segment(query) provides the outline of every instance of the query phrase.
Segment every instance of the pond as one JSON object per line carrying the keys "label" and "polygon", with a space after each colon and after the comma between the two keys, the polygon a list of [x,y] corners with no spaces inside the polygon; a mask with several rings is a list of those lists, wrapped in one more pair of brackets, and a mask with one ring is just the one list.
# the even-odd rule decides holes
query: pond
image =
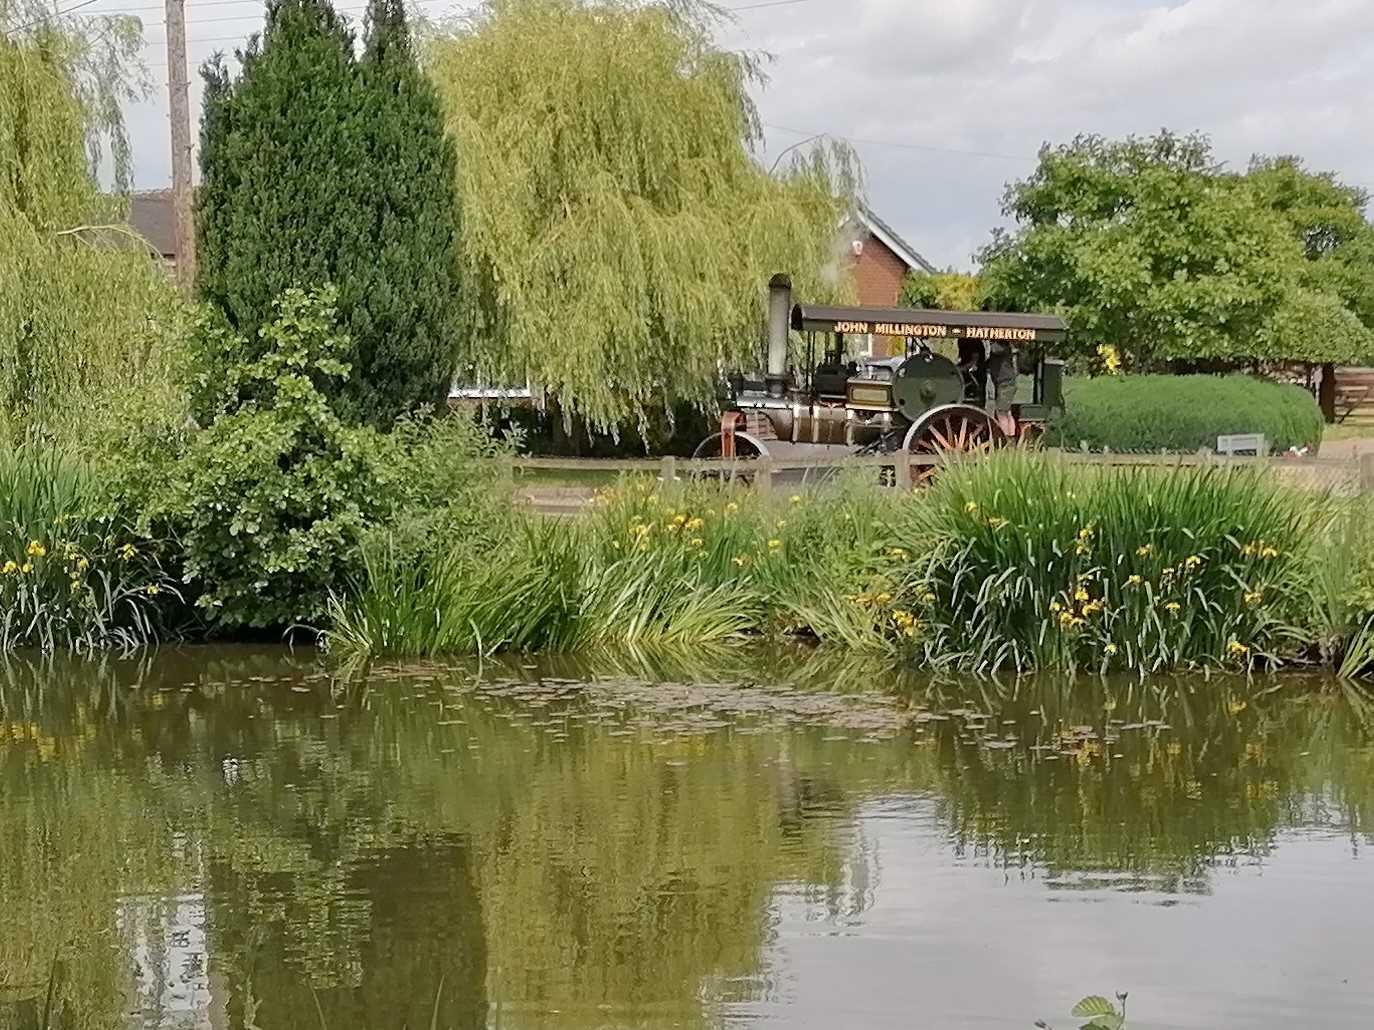
{"label": "pond", "polygon": [[0,667],[0,1028],[51,1027],[343,1028],[1027,1027],[1040,1017],[1061,1028],[1080,995],[1130,991],[1131,1027],[1184,1028],[1371,1025],[1374,985],[1366,970],[1374,897],[1368,849],[1374,812],[1374,706],[1355,688],[1305,680],[935,681],[823,656],[787,654],[688,662],[641,658],[406,665],[338,677],[305,652],[189,650],[129,661],[12,660]]}

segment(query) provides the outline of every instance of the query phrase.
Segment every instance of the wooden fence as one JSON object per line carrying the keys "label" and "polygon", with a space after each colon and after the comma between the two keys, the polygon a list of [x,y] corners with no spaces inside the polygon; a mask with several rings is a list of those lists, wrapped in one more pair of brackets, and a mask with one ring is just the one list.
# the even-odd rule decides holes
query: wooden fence
{"label": "wooden fence", "polygon": [[[893,470],[889,482],[900,488],[910,488],[914,469],[936,467],[946,460],[938,455],[907,455],[903,461],[892,453],[858,457],[851,455],[745,459],[586,459],[517,457],[512,461],[512,469],[575,472],[597,471],[653,475],[668,483],[680,477],[701,474],[746,481],[761,491],[771,490],[779,476],[805,481],[849,470]],[[1348,459],[1230,456],[1204,452],[1193,454],[1133,454],[1045,451],[1050,455],[1067,462],[1104,466],[1142,466],[1160,468],[1207,467],[1244,467],[1268,469],[1301,485],[1343,493],[1374,494],[1374,453]]]}

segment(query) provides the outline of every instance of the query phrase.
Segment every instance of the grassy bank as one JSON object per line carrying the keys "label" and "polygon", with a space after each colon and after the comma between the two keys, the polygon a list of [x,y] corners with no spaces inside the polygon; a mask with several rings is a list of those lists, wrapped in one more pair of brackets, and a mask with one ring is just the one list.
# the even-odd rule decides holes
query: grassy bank
{"label": "grassy bank", "polygon": [[1259,473],[1221,469],[1097,468],[1066,464],[1044,455],[1012,452],[947,470],[930,490],[906,496],[852,481],[789,497],[766,497],[707,484],[626,483],[600,494],[595,512],[582,519],[556,522],[511,515],[499,561],[440,543],[421,554],[397,550],[385,534],[370,539],[355,589],[333,596],[329,642],[336,653],[351,657],[582,649],[614,644],[704,645],[798,635],[827,645],[904,657],[930,665],[990,672],[1039,668],[1112,671],[1204,667],[1248,668],[1319,658],[1355,670],[1374,598],[1374,540],[1350,528],[1363,526],[1363,510],[1271,484]]}

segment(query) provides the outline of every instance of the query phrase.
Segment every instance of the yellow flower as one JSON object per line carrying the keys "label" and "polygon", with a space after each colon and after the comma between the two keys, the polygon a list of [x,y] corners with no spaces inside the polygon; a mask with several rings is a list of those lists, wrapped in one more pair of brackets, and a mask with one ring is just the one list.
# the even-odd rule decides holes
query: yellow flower
{"label": "yellow flower", "polygon": [[670,533],[675,533],[679,530],[679,525],[674,523],[670,523],[665,526],[665,530]]}
{"label": "yellow flower", "polygon": [[79,572],[83,572],[88,569],[90,564],[89,560],[83,557],[76,562],[76,568]]}
{"label": "yellow flower", "polygon": [[0,571],[5,575],[15,574],[19,568],[18,564],[15,561],[11,560],[6,562]]}
{"label": "yellow flower", "polygon": [[693,517],[685,523],[685,528],[689,531],[699,530],[704,524],[704,520],[699,517]]}
{"label": "yellow flower", "polygon": [[775,538],[769,540],[767,545],[770,551],[775,551],[781,549],[783,545],[782,540]]}
{"label": "yellow flower", "polygon": [[1138,557],[1149,557],[1153,552],[1153,546],[1148,544],[1147,545],[1143,545],[1137,548],[1136,553]]}
{"label": "yellow flower", "polygon": [[935,602],[937,596],[933,593],[928,592],[923,594],[921,600],[925,603],[929,604]]}
{"label": "yellow flower", "polygon": [[861,606],[867,606],[871,600],[869,596],[865,594],[861,594],[854,597],[854,604]]}
{"label": "yellow flower", "polygon": [[734,501],[727,503],[724,507],[724,511],[726,515],[737,513],[739,509],[739,505]]}
{"label": "yellow flower", "polygon": [[1104,654],[1108,656],[1115,656],[1118,652],[1118,646],[1112,643],[1109,643],[1104,646]]}
{"label": "yellow flower", "polygon": [[673,521],[674,525],[678,526],[682,526],[688,521],[688,517],[684,514],[678,514],[674,516]]}
{"label": "yellow flower", "polygon": [[1260,591],[1251,591],[1244,594],[1244,600],[1247,605],[1254,606],[1261,604],[1263,601],[1263,593]]}
{"label": "yellow flower", "polygon": [[1069,627],[1075,622],[1075,616],[1069,611],[1060,612],[1059,619],[1061,626]]}
{"label": "yellow flower", "polygon": [[1186,568],[1191,569],[1198,567],[1202,563],[1202,559],[1196,555],[1191,555],[1186,558],[1184,564]]}
{"label": "yellow flower", "polygon": [[1244,557],[1253,557],[1258,551],[1257,545],[1253,543],[1248,543],[1241,547],[1241,552]]}
{"label": "yellow flower", "polygon": [[1086,541],[1091,538],[1095,531],[1095,527],[1089,526],[1081,528],[1078,534],[1078,539],[1082,541]]}
{"label": "yellow flower", "polygon": [[27,574],[32,573],[33,567],[31,562],[25,562],[20,568],[20,574]]}
{"label": "yellow flower", "polygon": [[1103,605],[1101,601],[1095,600],[1083,606],[1082,612],[1086,616],[1096,614],[1103,610]]}
{"label": "yellow flower", "polygon": [[1075,545],[1075,553],[1080,556],[1088,553],[1090,549],[1087,544],[1080,541]]}
{"label": "yellow flower", "polygon": [[878,593],[875,598],[876,603],[880,605],[885,605],[891,602],[893,598],[891,594],[887,592]]}
{"label": "yellow flower", "polygon": [[1049,607],[1052,612],[1059,612],[1062,608],[1061,603],[1056,599],[1050,601]]}
{"label": "yellow flower", "polygon": [[792,495],[789,499],[789,503],[793,504],[797,504],[801,503],[802,499],[801,495]]}
{"label": "yellow flower", "polygon": [[775,522],[775,527],[780,530],[786,527],[787,523],[785,519],[780,519]]}
{"label": "yellow flower", "polygon": [[1243,700],[1235,700],[1228,702],[1227,707],[1228,713],[1232,715],[1236,715],[1241,713],[1248,707],[1248,703]]}
{"label": "yellow flower", "polygon": [[1176,614],[1181,610],[1181,606],[1179,603],[1170,601],[1165,605],[1165,609],[1171,614]]}
{"label": "yellow flower", "polygon": [[125,544],[119,551],[119,555],[121,559],[127,561],[133,559],[137,553],[136,548],[131,544]]}
{"label": "yellow flower", "polygon": [[979,508],[978,502],[970,501],[964,506],[967,513],[972,514],[976,513]]}
{"label": "yellow flower", "polygon": [[1249,653],[1249,647],[1235,640],[1229,642],[1227,650],[1232,656],[1242,656]]}
{"label": "yellow flower", "polygon": [[748,562],[747,556],[737,556],[732,559],[733,564],[739,567],[744,567]]}
{"label": "yellow flower", "polygon": [[44,557],[47,553],[47,548],[40,542],[36,540],[30,542],[26,550],[26,554],[32,557]]}
{"label": "yellow flower", "polygon": [[1079,602],[1084,602],[1088,601],[1090,596],[1087,590],[1081,587],[1079,587],[1074,594],[1074,599]]}
{"label": "yellow flower", "polygon": [[1274,558],[1279,556],[1280,552],[1276,549],[1270,546],[1264,546],[1260,552],[1260,557],[1266,559]]}
{"label": "yellow flower", "polygon": [[145,593],[150,596],[157,596],[160,592],[160,588],[154,584],[150,584],[145,587]]}
{"label": "yellow flower", "polygon": [[699,538],[693,538],[688,545],[694,548],[698,548],[702,547],[704,543],[703,539],[698,537]]}
{"label": "yellow flower", "polygon": [[900,548],[891,548],[888,552],[889,557],[897,559],[905,559],[909,556],[907,550]]}
{"label": "yellow flower", "polygon": [[1144,582],[1140,575],[1133,574],[1127,578],[1127,584],[1131,586],[1139,586]]}
{"label": "yellow flower", "polygon": [[994,516],[988,520],[989,527],[996,529],[1000,529],[1008,524],[1008,520],[999,516]]}

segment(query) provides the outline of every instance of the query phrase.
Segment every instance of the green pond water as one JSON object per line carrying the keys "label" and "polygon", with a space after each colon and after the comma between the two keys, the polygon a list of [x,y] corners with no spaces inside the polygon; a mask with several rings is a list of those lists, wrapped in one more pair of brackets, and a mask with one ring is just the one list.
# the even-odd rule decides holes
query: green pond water
{"label": "green pond water", "polygon": [[651,659],[403,665],[340,678],[306,651],[188,650],[128,661],[11,660],[0,666],[0,1028],[49,1027],[366,1028],[1029,1027],[1037,1017],[1068,1028],[1067,1011],[1082,994],[1129,990],[1133,1028],[1362,1027],[1374,1024],[1374,878],[1368,853],[1374,817],[1374,704],[1356,689],[1318,681],[938,682],[818,655],[790,654],[682,663]]}

